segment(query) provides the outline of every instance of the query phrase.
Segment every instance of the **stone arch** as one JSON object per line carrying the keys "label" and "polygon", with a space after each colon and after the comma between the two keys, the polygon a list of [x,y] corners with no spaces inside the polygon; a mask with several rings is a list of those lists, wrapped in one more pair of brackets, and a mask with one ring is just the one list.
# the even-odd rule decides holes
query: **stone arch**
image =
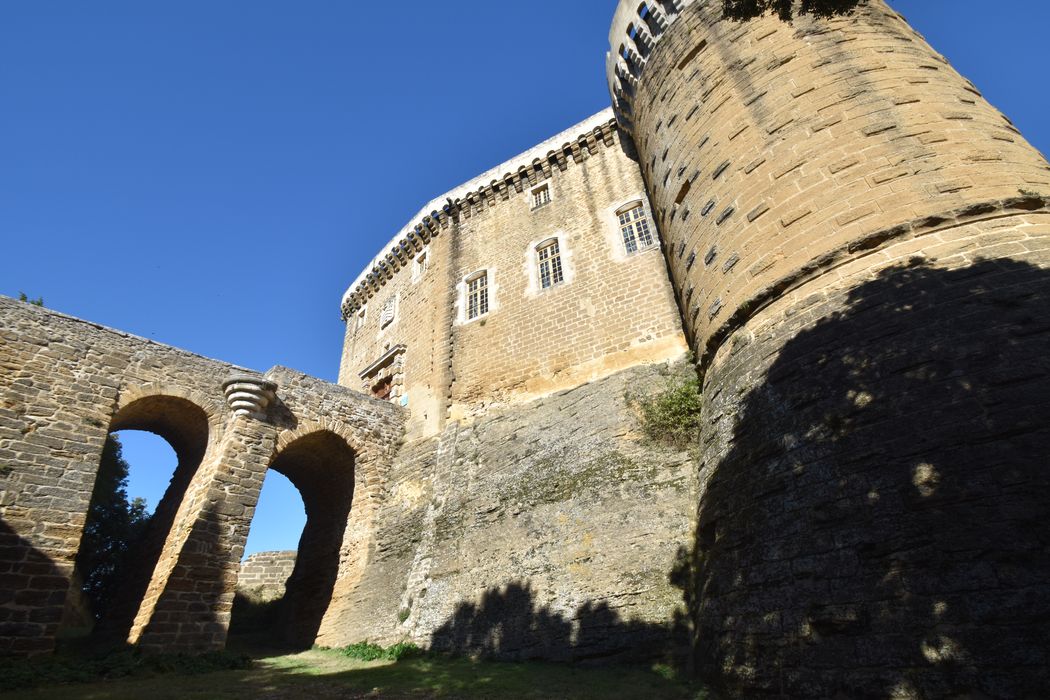
{"label": "stone arch", "polygon": [[128,638],[134,622],[139,615],[164,550],[192,482],[205,458],[221,434],[222,405],[198,391],[157,384],[148,384],[129,388],[122,392],[108,427],[110,433],[122,430],[140,430],[154,433],[168,442],[176,453],[177,463],[169,484],[140,540],[132,545],[128,560],[132,563],[117,594],[111,611],[99,624],[98,631],[104,636],[122,640]]}
{"label": "stone arch", "polygon": [[140,408],[132,410],[132,405],[139,405],[142,401],[158,403],[170,400],[174,402],[178,400],[192,405],[201,411],[205,417],[208,428],[208,444],[209,448],[221,435],[221,428],[227,418],[228,410],[219,391],[213,397],[198,390],[159,382],[152,382],[139,385],[131,385],[123,388],[117,401],[111,421],[110,431],[126,429],[146,430],[160,435],[166,439],[171,439],[149,427],[132,427],[130,421],[136,421],[143,425],[147,422],[161,430],[169,430],[165,425],[175,421],[160,416],[146,417]]}
{"label": "stone arch", "polygon": [[278,434],[275,442],[274,459],[291,444],[309,435],[319,432],[330,432],[343,439],[354,453],[355,497],[354,510],[366,511],[371,515],[377,505],[384,483],[376,461],[377,446],[369,441],[361,439],[351,427],[341,422],[323,419],[317,420],[301,420],[295,428],[283,430]]}
{"label": "stone arch", "polygon": [[368,507],[368,478],[358,467],[361,452],[352,433],[344,428],[315,423],[280,433],[269,467],[288,478],[302,496],[307,518],[299,543],[295,565],[287,581],[274,634],[281,642],[297,647],[308,647],[313,644],[332,600],[337,580],[344,571],[344,539],[353,512],[357,520],[371,521],[372,508]]}

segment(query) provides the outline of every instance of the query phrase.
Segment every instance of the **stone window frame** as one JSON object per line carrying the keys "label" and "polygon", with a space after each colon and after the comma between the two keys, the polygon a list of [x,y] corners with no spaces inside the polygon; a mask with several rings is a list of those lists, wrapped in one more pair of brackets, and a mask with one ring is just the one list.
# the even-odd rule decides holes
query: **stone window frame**
{"label": "stone window frame", "polygon": [[413,283],[419,282],[425,275],[429,268],[430,260],[429,247],[425,247],[419,251],[413,261],[411,278]]}
{"label": "stone window frame", "polygon": [[[456,286],[455,316],[457,325],[463,325],[483,321],[494,314],[499,309],[498,298],[498,291],[499,287],[496,268],[492,267],[474,269],[468,273],[461,276]],[[468,318],[469,310],[469,283],[483,276],[486,278],[488,305],[487,311],[472,318]]]}
{"label": "stone window frame", "polygon": [[[524,297],[528,299],[551,293],[558,289],[571,285],[575,281],[576,272],[574,254],[571,244],[571,237],[563,230],[558,230],[546,235],[542,238],[530,241],[524,251],[522,266],[522,272],[526,280]],[[557,244],[562,274],[561,280],[547,287],[542,286],[540,250],[554,243]]]}
{"label": "stone window frame", "polygon": [[[653,219],[644,199],[638,198],[616,207],[614,213],[621,246],[626,255],[631,256],[659,247],[660,242],[653,223]],[[636,246],[632,251],[629,247],[628,242],[624,229],[629,226]],[[639,228],[635,225],[640,221],[644,228],[644,236],[649,239],[644,245],[640,244]],[[629,217],[626,226],[623,217],[633,211],[639,211],[642,216]]]}
{"label": "stone window frame", "polygon": [[466,310],[467,320],[471,321],[481,318],[489,313],[489,290],[487,269],[470,276],[464,280],[466,287]]}
{"label": "stone window frame", "polygon": [[[550,289],[565,282],[564,268],[562,258],[560,242],[556,235],[543,241],[535,246],[534,250],[536,255],[537,271],[539,279],[539,285],[542,290]],[[546,274],[547,279],[545,284],[545,266],[549,267]]]}
{"label": "stone window frame", "polygon": [[553,194],[549,180],[529,189],[528,194],[530,210],[534,211],[549,205],[553,199]]}
{"label": "stone window frame", "polygon": [[363,304],[357,312],[355,316],[355,332],[361,330],[365,326],[367,319],[367,304]]}
{"label": "stone window frame", "polygon": [[378,400],[385,400],[394,403],[407,404],[407,397],[404,390],[404,364],[406,345],[399,344],[385,349],[382,355],[358,373],[363,393],[369,396],[373,396],[373,387],[386,379],[390,379],[390,394],[388,398]]}

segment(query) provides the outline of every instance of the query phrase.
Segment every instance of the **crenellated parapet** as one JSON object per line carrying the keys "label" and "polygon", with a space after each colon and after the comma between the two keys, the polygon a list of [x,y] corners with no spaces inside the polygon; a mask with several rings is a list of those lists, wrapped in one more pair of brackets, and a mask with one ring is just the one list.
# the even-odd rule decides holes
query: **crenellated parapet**
{"label": "crenellated parapet", "polygon": [[565,170],[572,164],[579,164],[602,149],[614,145],[617,126],[610,109],[606,109],[450,191],[431,200],[391,240],[348,288],[342,299],[341,312],[344,320],[365,304],[401,269],[407,265],[431,240],[447,230],[454,221],[470,218],[485,209],[496,206]]}

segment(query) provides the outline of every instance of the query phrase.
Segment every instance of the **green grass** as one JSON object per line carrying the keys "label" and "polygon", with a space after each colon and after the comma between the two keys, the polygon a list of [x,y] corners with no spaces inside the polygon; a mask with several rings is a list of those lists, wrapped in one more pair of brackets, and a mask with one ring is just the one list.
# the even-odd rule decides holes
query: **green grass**
{"label": "green grass", "polygon": [[144,698],[151,700],[250,698],[485,698],[512,698],[531,699],[570,698],[611,700],[641,698],[648,700],[700,699],[708,696],[701,687],[681,680],[665,666],[630,666],[588,667],[538,662],[516,663],[484,661],[414,653],[396,660],[384,659],[367,661],[351,656],[345,649],[314,649],[307,652],[259,657],[249,669],[224,670],[188,675],[176,672],[81,683],[52,684],[8,693],[0,693],[0,697],[42,700],[107,700],[121,698]]}

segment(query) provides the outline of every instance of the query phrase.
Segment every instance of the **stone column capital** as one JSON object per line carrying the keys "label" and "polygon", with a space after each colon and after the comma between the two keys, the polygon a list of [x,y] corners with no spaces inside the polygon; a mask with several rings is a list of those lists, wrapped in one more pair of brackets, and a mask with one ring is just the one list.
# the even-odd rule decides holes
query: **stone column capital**
{"label": "stone column capital", "polygon": [[252,375],[232,375],[221,384],[228,404],[235,415],[252,417],[258,420],[264,420],[266,416],[266,409],[275,398],[277,383]]}

